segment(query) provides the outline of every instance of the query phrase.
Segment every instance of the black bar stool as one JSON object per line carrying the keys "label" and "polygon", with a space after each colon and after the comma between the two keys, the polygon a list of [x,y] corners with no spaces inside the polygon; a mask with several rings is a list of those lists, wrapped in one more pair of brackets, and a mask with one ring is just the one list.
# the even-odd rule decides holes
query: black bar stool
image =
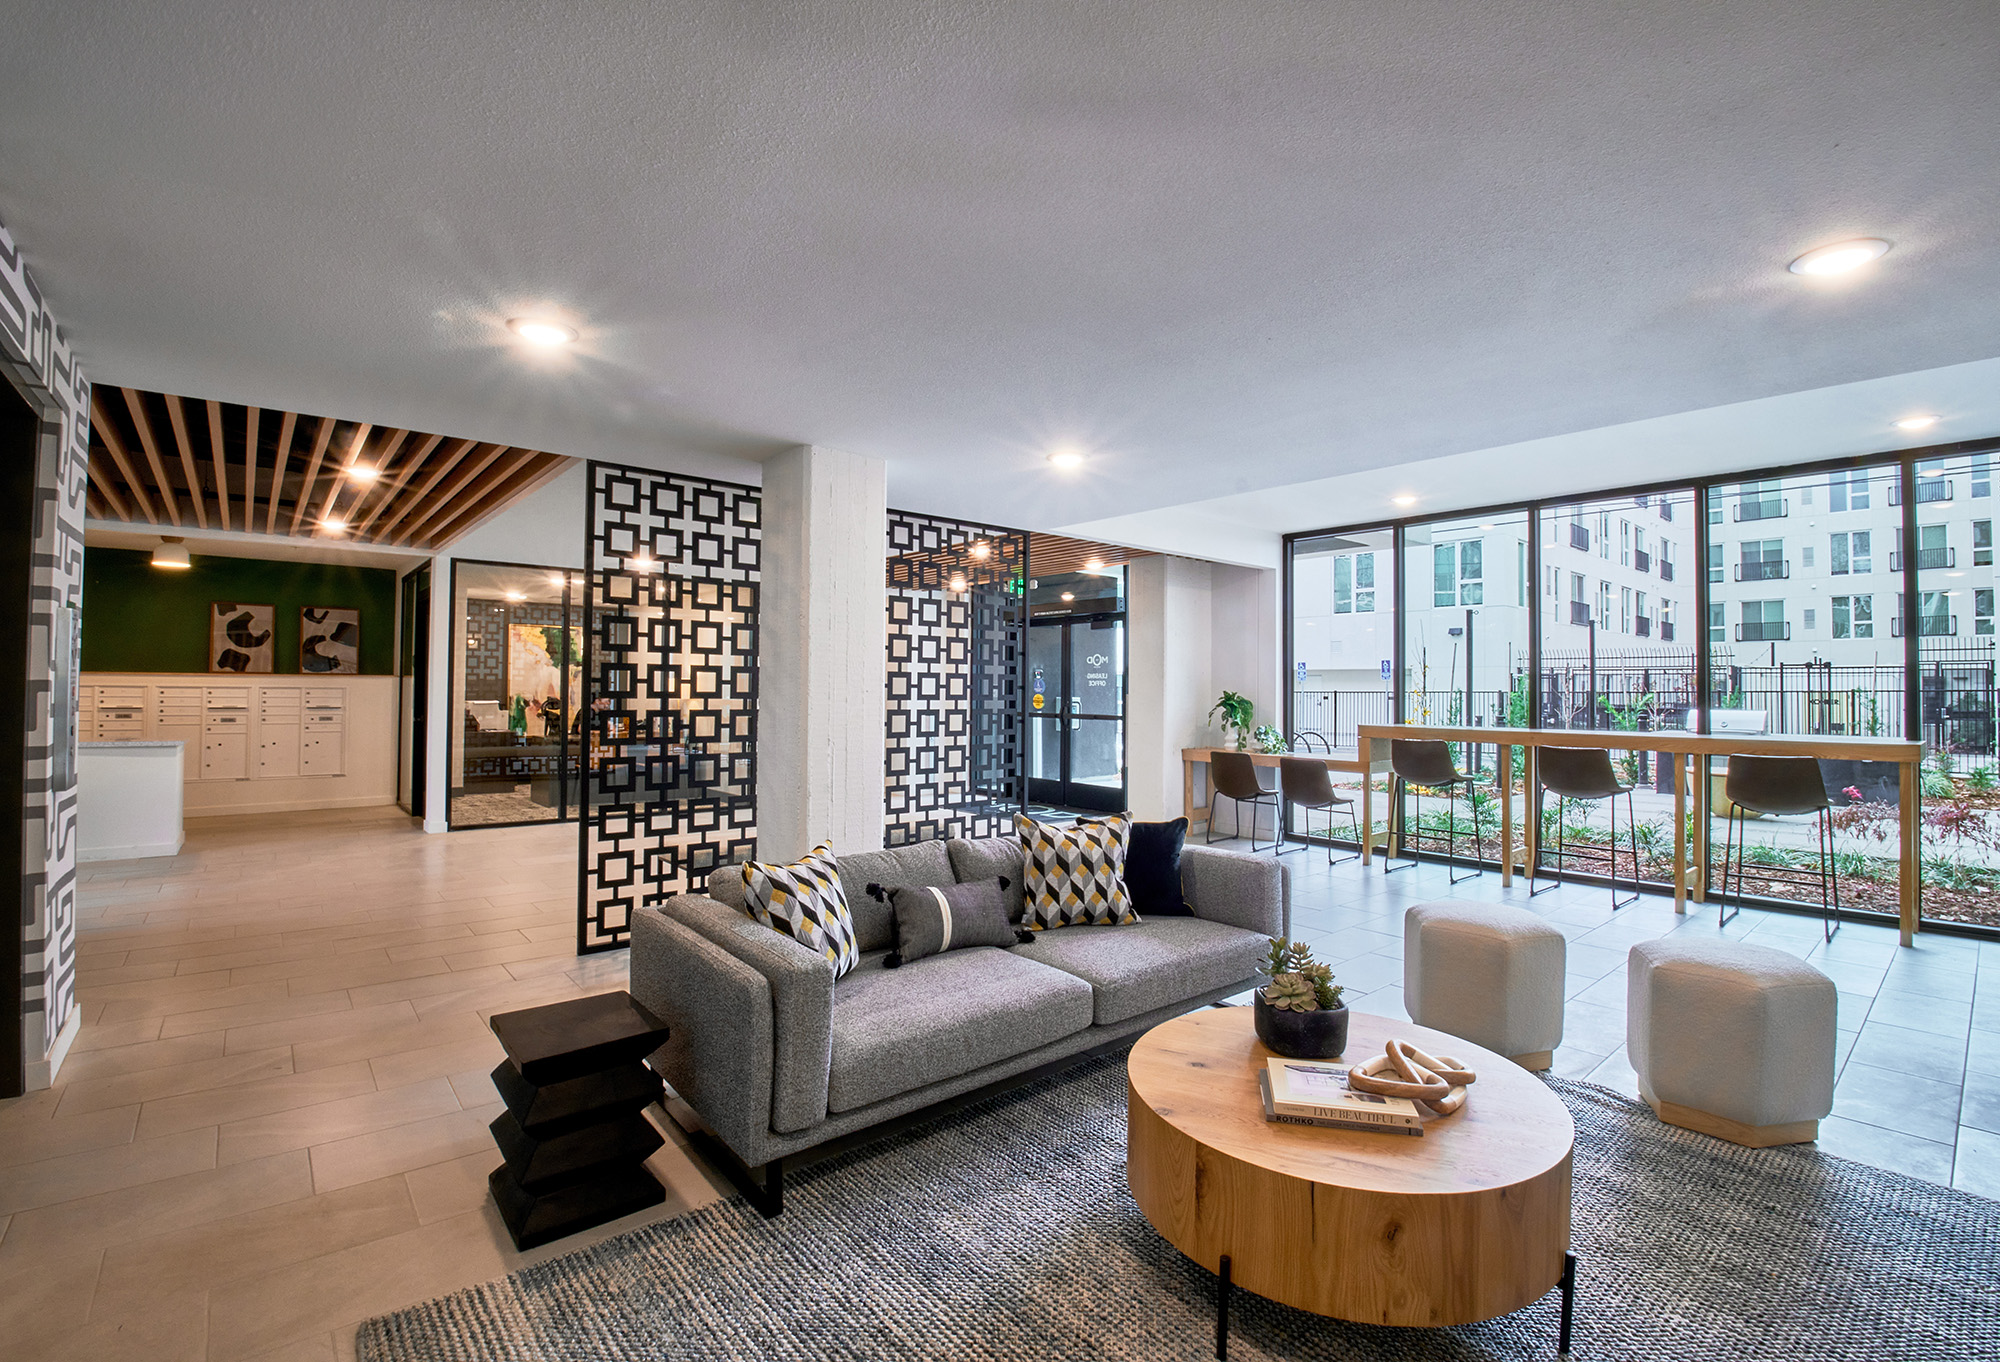
{"label": "black bar stool", "polygon": [[[1297,805],[1307,812],[1319,810],[1328,813],[1328,865],[1337,864],[1331,844],[1334,810],[1345,806],[1354,827],[1357,849],[1361,840],[1353,800],[1340,795],[1332,785],[1329,769],[1322,760],[1287,756],[1280,759],[1279,767],[1282,797],[1286,804]],[[1304,835],[1311,837],[1309,817]],[[1359,849],[1353,855],[1340,860],[1359,858]],[[1279,854],[1284,854],[1281,834]]]}
{"label": "black bar stool", "polygon": [[1241,838],[1241,808],[1245,803],[1252,805],[1251,851],[1257,851],[1257,811],[1267,804],[1274,812],[1274,836],[1281,840],[1282,805],[1274,782],[1266,785],[1262,772],[1271,768],[1259,768],[1247,752],[1214,751],[1209,755],[1212,792],[1206,839],[1212,844],[1217,800],[1222,797],[1231,798],[1236,807],[1236,832],[1231,836]]}
{"label": "black bar stool", "polygon": [[[1808,757],[1732,755],[1728,760],[1724,792],[1728,804],[1723,875],[1723,895],[1718,904],[1718,926],[1727,925],[1742,907],[1743,852],[1747,834],[1747,812],[1779,817],[1816,814],[1819,837],[1818,880],[1822,905],[1823,939],[1830,941],[1839,928],[1838,880],[1834,872],[1831,807],[1817,758]],[[1736,908],[1727,908],[1729,863],[1732,844],[1735,852],[1737,873]],[[1770,866],[1760,869],[1769,878],[1785,880],[1805,874],[1790,867],[1775,875]]]}
{"label": "black bar stool", "polygon": [[[1483,841],[1478,804],[1471,797],[1474,777],[1458,772],[1446,742],[1438,740],[1392,739],[1390,762],[1392,773],[1392,821],[1397,837],[1407,837],[1408,823],[1404,810],[1406,792],[1410,786],[1417,787],[1417,823],[1420,832],[1422,790],[1444,791],[1450,810],[1462,786],[1472,810],[1475,853],[1473,875],[1456,875],[1456,839],[1459,834],[1454,816],[1448,820],[1447,845],[1448,883],[1455,884],[1482,874]],[[1385,853],[1384,874],[1407,866],[1393,867]],[[1413,844],[1409,853],[1412,864],[1418,858]]]}
{"label": "black bar stool", "polygon": [[[1605,749],[1552,746],[1541,746],[1537,753],[1539,785],[1564,800],[1593,801],[1603,799],[1611,801],[1610,875],[1613,911],[1628,905],[1640,898],[1638,850],[1631,786],[1622,783],[1616,775],[1609,752]],[[1615,799],[1620,793],[1626,797],[1633,866],[1633,894],[1623,899],[1619,899],[1616,864]],[[1529,864],[1530,896],[1560,886],[1566,849],[1565,828],[1559,805],[1556,820],[1555,884],[1539,890],[1533,887],[1537,866]]]}

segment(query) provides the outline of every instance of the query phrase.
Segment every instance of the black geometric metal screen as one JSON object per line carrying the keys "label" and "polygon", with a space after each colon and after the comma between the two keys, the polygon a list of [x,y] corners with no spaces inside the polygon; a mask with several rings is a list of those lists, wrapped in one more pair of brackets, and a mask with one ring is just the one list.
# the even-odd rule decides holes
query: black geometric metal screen
{"label": "black geometric metal screen", "polygon": [[986,837],[1011,832],[1013,814],[1023,806],[1025,792],[1024,689],[1028,539],[1024,532],[892,510],[887,523],[887,699],[885,777],[885,844],[891,847],[946,837]]}
{"label": "black geometric metal screen", "polygon": [[737,484],[594,462],[589,465],[583,702],[590,740],[581,776],[587,792],[579,874],[578,953],[626,945],[631,910],[698,887],[712,869],[752,854],[756,835],[755,764],[761,499],[757,489]]}

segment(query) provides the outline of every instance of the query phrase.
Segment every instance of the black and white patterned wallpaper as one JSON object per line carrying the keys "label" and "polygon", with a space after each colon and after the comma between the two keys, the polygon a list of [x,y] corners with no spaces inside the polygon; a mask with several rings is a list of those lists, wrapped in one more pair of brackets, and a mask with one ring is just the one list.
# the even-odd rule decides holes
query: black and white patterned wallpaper
{"label": "black and white patterned wallpaper", "polygon": [[886,846],[950,837],[986,838],[1009,832],[1024,795],[1023,678],[1028,620],[1026,608],[1027,535],[1023,532],[892,510],[887,521],[887,689],[884,793]]}
{"label": "black and white patterned wallpaper", "polygon": [[28,697],[25,775],[23,931],[23,1060],[31,1086],[46,1085],[51,1049],[76,1006],[76,797],[73,783],[57,781],[59,773],[74,770],[74,697],[55,695],[55,649],[59,611],[80,609],[88,464],[90,387],[5,226],[0,226],[0,360],[41,415],[42,431],[36,475],[35,535],[27,667]]}
{"label": "black and white patterned wallpaper", "polygon": [[584,624],[584,706],[589,734],[578,909],[578,953],[626,945],[631,909],[704,887],[710,870],[754,855],[756,834],[756,729],[762,497],[756,487],[595,462],[589,465],[590,506],[585,563],[589,583]]}

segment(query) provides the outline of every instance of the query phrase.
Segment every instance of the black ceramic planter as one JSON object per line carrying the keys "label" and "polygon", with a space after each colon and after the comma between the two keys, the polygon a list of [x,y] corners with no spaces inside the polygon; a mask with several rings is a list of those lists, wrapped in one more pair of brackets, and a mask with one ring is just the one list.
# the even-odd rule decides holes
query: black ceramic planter
{"label": "black ceramic planter", "polygon": [[1301,1012],[1271,1007],[1265,1000],[1260,989],[1254,996],[1254,1025],[1258,1038],[1272,1051],[1289,1058],[1334,1058],[1343,1054],[1347,1041],[1350,1013],[1345,1004],[1335,1008]]}

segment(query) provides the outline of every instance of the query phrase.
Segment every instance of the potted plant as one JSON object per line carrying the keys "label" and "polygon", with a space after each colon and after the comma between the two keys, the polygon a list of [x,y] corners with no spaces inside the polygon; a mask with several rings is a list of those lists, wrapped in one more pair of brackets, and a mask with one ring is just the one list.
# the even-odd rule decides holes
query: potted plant
{"label": "potted plant", "polygon": [[1334,1058],[1343,1053],[1347,1040],[1350,1012],[1341,999],[1344,987],[1333,983],[1331,967],[1314,961],[1309,945],[1272,938],[1269,954],[1259,969],[1270,981],[1254,993],[1254,1026],[1259,1039],[1275,1053],[1292,1058]]}
{"label": "potted plant", "polygon": [[1257,751],[1263,754],[1283,754],[1288,750],[1283,733],[1274,725],[1265,724],[1257,727],[1252,734],[1252,740],[1256,745]]}
{"label": "potted plant", "polygon": [[1245,750],[1248,736],[1254,719],[1254,705],[1248,697],[1236,692],[1225,690],[1210,711],[1208,716],[1212,721],[1219,713],[1224,731],[1234,731],[1236,750]]}

